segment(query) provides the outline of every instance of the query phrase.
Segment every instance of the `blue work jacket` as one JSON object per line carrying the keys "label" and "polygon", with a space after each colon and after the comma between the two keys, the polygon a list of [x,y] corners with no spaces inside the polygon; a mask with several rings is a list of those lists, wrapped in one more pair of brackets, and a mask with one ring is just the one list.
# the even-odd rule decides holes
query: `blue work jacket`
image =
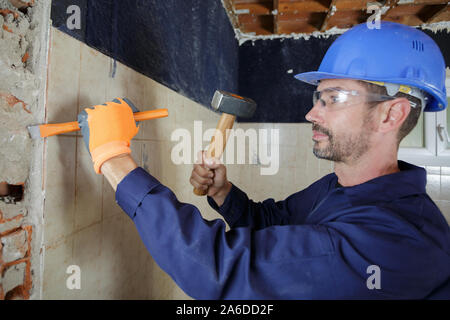
{"label": "blue work jacket", "polygon": [[242,191],[234,185],[220,208],[210,197],[209,204],[221,214],[230,226],[229,232],[221,219],[210,221],[203,219],[198,209],[193,205],[179,202],[173,192],[140,167],[130,172],[119,184],[116,193],[116,201],[134,222],[142,240],[158,265],[191,297],[199,299],[416,299],[433,298],[450,299],[450,227],[438,208],[426,193],[426,170],[399,160],[400,172],[382,176],[352,187],[339,187],[335,173],[328,174],[305,189],[290,196],[283,201],[266,200],[262,202],[254,202]]}

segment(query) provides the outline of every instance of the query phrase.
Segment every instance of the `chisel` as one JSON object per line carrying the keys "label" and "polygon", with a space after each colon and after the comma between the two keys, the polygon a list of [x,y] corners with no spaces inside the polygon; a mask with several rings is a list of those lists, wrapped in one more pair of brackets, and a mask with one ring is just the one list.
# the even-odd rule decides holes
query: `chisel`
{"label": "chisel", "polygon": [[[61,123],[55,124],[51,124],[31,125],[27,127],[31,137],[34,139],[47,137],[64,133],[72,132],[80,130],[79,124],[76,120],[72,122]],[[141,121],[159,118],[168,117],[168,109],[156,109],[156,110],[137,112],[134,113],[134,118],[136,122]]]}

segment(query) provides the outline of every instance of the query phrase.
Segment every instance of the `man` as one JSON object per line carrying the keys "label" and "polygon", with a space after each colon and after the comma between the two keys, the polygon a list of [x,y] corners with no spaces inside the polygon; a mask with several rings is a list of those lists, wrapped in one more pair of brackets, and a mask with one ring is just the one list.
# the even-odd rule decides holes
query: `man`
{"label": "man", "polygon": [[[225,166],[203,157],[203,164],[194,166],[190,182],[197,188],[208,188],[208,203],[225,218],[231,229],[225,233],[225,225],[222,220],[205,221],[193,205],[178,202],[174,194],[136,164],[130,156],[129,142],[138,130],[132,116],[132,110],[124,100],[87,110],[78,117],[97,173],[103,173],[116,191],[116,200],[134,222],[142,239],[155,260],[185,292],[195,298],[217,299],[397,299],[450,298],[450,229],[440,211],[426,193],[426,171],[422,168],[397,160],[398,143],[413,128],[422,109],[436,111],[445,108],[445,66],[439,48],[428,36],[412,28],[393,23],[382,23],[380,30],[370,30],[364,25],[356,26],[338,38],[328,51],[318,71],[299,74],[296,78],[319,85],[313,97],[314,106],[305,118],[313,124],[314,155],[335,162],[335,171],[282,201],[267,200],[259,203],[251,201],[244,192],[227,180]],[[115,126],[114,132],[104,130],[106,126]]]}

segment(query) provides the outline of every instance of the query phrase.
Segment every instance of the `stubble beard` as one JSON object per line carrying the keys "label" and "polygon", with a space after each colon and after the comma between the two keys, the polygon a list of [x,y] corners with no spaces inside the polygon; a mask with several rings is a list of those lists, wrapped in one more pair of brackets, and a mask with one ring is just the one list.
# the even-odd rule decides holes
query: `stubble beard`
{"label": "stubble beard", "polygon": [[[370,119],[368,116],[365,120],[358,133],[351,133],[333,134],[331,131],[313,124],[313,130],[320,132],[328,136],[328,139],[314,142],[313,153],[317,158],[322,159],[350,164],[360,159],[370,148]],[[326,146],[319,147],[320,144],[324,144]]]}

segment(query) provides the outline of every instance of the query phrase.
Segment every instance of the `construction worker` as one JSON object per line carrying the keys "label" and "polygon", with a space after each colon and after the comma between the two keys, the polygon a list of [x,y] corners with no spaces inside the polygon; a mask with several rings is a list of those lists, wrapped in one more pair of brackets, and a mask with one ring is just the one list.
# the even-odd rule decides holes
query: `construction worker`
{"label": "construction worker", "polygon": [[305,118],[312,123],[315,156],[335,162],[334,171],[282,201],[252,202],[245,193],[227,179],[225,165],[203,157],[203,165],[194,165],[190,182],[194,187],[208,189],[208,203],[222,215],[231,228],[227,233],[223,220],[205,221],[195,206],[179,202],[173,192],[135,163],[130,155],[129,143],[138,131],[130,106],[122,100],[85,110],[79,116],[80,125],[97,173],[103,173],[116,191],[116,201],[134,222],[143,241],[156,262],[192,298],[209,299],[450,299],[450,231],[446,220],[426,192],[426,171],[422,168],[396,159],[399,143],[414,128],[421,111],[438,111],[446,108],[445,65],[441,52],[433,40],[419,30],[395,23],[381,22],[381,29],[368,29],[365,24],[356,26],[339,37],[328,50],[317,72],[300,73],[296,78],[319,86],[313,95],[313,107]]}

